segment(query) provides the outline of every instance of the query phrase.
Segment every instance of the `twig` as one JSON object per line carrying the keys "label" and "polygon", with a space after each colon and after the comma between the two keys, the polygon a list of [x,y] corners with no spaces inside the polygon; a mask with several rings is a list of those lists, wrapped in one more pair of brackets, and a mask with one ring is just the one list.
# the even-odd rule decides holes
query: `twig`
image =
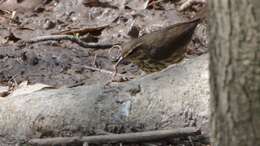
{"label": "twig", "polygon": [[96,67],[97,67],[96,63],[97,55],[96,53],[94,56],[93,62],[92,60],[92,65]]}
{"label": "twig", "polygon": [[26,43],[30,44],[35,43],[47,41],[55,41],[68,40],[77,44],[82,47],[87,48],[94,48],[105,49],[110,48],[114,45],[110,44],[101,44],[87,43],[81,40],[77,37],[72,35],[50,35],[48,36],[41,36],[28,40],[26,40],[22,41],[22,43]]}
{"label": "twig", "polygon": [[91,27],[93,28],[88,27],[77,29],[64,30],[64,31],[52,33],[52,35],[70,35],[77,34],[81,35],[89,33],[91,34],[93,33],[100,32],[100,34],[102,30],[109,26],[110,25],[103,25],[105,26],[93,27],[95,28]]}
{"label": "twig", "polygon": [[29,143],[33,145],[53,145],[60,144],[79,143],[86,143],[86,141],[89,145],[91,143],[95,144],[108,143],[135,143],[146,142],[157,141],[169,138],[173,138],[187,136],[200,134],[200,131],[197,129],[192,127],[189,127],[185,128],[180,128],[172,130],[165,130],[151,131],[143,132],[131,133],[119,134],[103,135],[95,136],[75,137],[58,137],[54,138],[34,139],[30,140]]}
{"label": "twig", "polygon": [[[90,70],[97,71],[103,73],[114,75],[114,72],[112,71],[101,69],[89,66],[84,65],[86,66],[83,67]],[[116,75],[120,76],[121,77],[128,77],[125,75],[117,73]]]}

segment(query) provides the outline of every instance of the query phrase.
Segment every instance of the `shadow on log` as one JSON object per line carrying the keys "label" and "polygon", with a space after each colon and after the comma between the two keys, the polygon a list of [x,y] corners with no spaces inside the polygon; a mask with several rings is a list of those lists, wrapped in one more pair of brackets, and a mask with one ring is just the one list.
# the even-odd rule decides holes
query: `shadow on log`
{"label": "shadow on log", "polygon": [[194,128],[178,128],[180,129],[170,130],[162,130],[154,131],[142,132],[132,133],[118,134],[102,135],[98,136],[78,137],[58,137],[54,138],[38,139],[34,139],[29,141],[30,144],[35,145],[44,145],[49,146],[47,145],[52,145],[63,144],[61,145],[76,143],[81,143],[83,144],[85,142],[89,144],[92,143],[96,144],[111,143],[135,143],[152,142],[160,140],[163,140],[171,138],[182,137],[189,136],[193,136],[197,134],[201,134],[199,130]]}

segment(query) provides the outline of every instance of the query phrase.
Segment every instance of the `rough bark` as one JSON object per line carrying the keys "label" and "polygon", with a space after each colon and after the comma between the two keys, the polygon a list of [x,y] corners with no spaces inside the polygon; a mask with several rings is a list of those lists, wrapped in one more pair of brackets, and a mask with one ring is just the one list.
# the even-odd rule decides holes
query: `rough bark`
{"label": "rough bark", "polygon": [[260,29],[260,12],[259,8],[260,4],[260,0],[225,0],[215,1],[209,1],[209,10],[210,14],[209,18],[210,28],[210,72],[211,98],[210,102],[211,112],[211,117],[210,124],[212,135],[212,140],[213,146],[255,146],[260,145],[260,80],[260,39],[259,35]]}
{"label": "rough bark", "polygon": [[79,136],[96,135],[101,130],[114,133],[123,133],[161,129],[168,129],[186,127],[195,127],[202,128],[203,134],[207,133],[209,88],[208,83],[208,56],[204,55],[194,59],[189,60],[161,72],[145,76],[126,83],[115,84],[108,86],[101,84],[71,88],[66,88],[38,91],[33,93],[7,97],[6,99],[2,99],[0,103],[0,145],[11,146],[20,141],[21,143],[32,138],[63,136]]}

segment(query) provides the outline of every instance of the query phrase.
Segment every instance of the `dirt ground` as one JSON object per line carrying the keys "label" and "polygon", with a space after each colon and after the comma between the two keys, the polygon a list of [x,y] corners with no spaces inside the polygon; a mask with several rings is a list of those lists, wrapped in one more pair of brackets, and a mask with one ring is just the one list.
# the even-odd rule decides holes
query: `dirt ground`
{"label": "dirt ground", "polygon": [[[50,0],[40,1],[25,0],[24,2],[12,3],[12,0],[7,0],[7,2],[0,4],[1,11],[0,16],[0,83],[6,85],[8,81],[14,81],[18,83],[26,80],[30,83],[43,83],[56,86],[68,86],[76,84],[93,84],[111,80],[111,74],[103,73],[85,68],[87,66],[113,71],[113,63],[108,49],[99,49],[85,48],[69,41],[49,41],[23,45],[18,45],[20,41],[27,40],[43,36],[49,36],[53,34],[67,34],[66,31],[70,31],[72,35],[83,37],[85,42],[104,44],[119,44],[133,38],[170,25],[189,19],[176,10],[175,3],[168,1],[164,1],[147,6],[146,2],[126,1],[126,4],[119,0],[106,2],[84,1],[77,0],[65,1],[58,1]],[[189,46],[192,51],[192,57],[205,52],[205,26],[200,25],[202,29],[197,30],[191,45]],[[119,73],[130,75],[139,75],[143,73],[137,66],[128,62],[123,62],[119,68]],[[195,15],[194,11],[187,13],[189,17]],[[12,19],[12,11],[16,12]]]}

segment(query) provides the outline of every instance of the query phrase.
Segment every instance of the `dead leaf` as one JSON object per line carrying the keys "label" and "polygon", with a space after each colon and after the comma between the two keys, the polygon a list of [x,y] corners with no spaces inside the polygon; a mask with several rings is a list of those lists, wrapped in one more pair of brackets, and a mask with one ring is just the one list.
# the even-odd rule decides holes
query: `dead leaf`
{"label": "dead leaf", "polygon": [[160,10],[164,10],[163,6],[161,4],[162,0],[150,0],[148,4],[147,9],[151,9]]}
{"label": "dead leaf", "polygon": [[28,81],[24,81],[20,83],[16,89],[16,91],[15,89],[11,95],[14,96],[27,94],[42,90],[47,89],[56,89],[57,87],[52,86],[40,83],[38,83],[31,85],[28,84]]}
{"label": "dead leaf", "polygon": [[13,32],[9,32],[9,35],[4,37],[5,40],[7,41],[11,41],[15,43],[16,42],[22,39],[20,38],[15,36]]}
{"label": "dead leaf", "polygon": [[0,97],[5,97],[9,95],[8,88],[8,86],[0,86]]}
{"label": "dead leaf", "polygon": [[126,7],[128,7],[135,10],[143,10],[147,8],[149,3],[149,0],[127,0],[126,3]]}
{"label": "dead leaf", "polygon": [[6,0],[1,3],[0,4],[0,9],[12,11],[23,12],[25,12],[33,10],[42,3],[42,0]]}
{"label": "dead leaf", "polygon": [[34,31],[35,29],[27,27],[20,26],[15,29],[17,30],[25,30]]}
{"label": "dead leaf", "polygon": [[82,2],[83,5],[87,7],[96,7],[109,8],[118,9],[118,7],[114,6],[107,2],[101,2],[98,0],[89,0]]}

